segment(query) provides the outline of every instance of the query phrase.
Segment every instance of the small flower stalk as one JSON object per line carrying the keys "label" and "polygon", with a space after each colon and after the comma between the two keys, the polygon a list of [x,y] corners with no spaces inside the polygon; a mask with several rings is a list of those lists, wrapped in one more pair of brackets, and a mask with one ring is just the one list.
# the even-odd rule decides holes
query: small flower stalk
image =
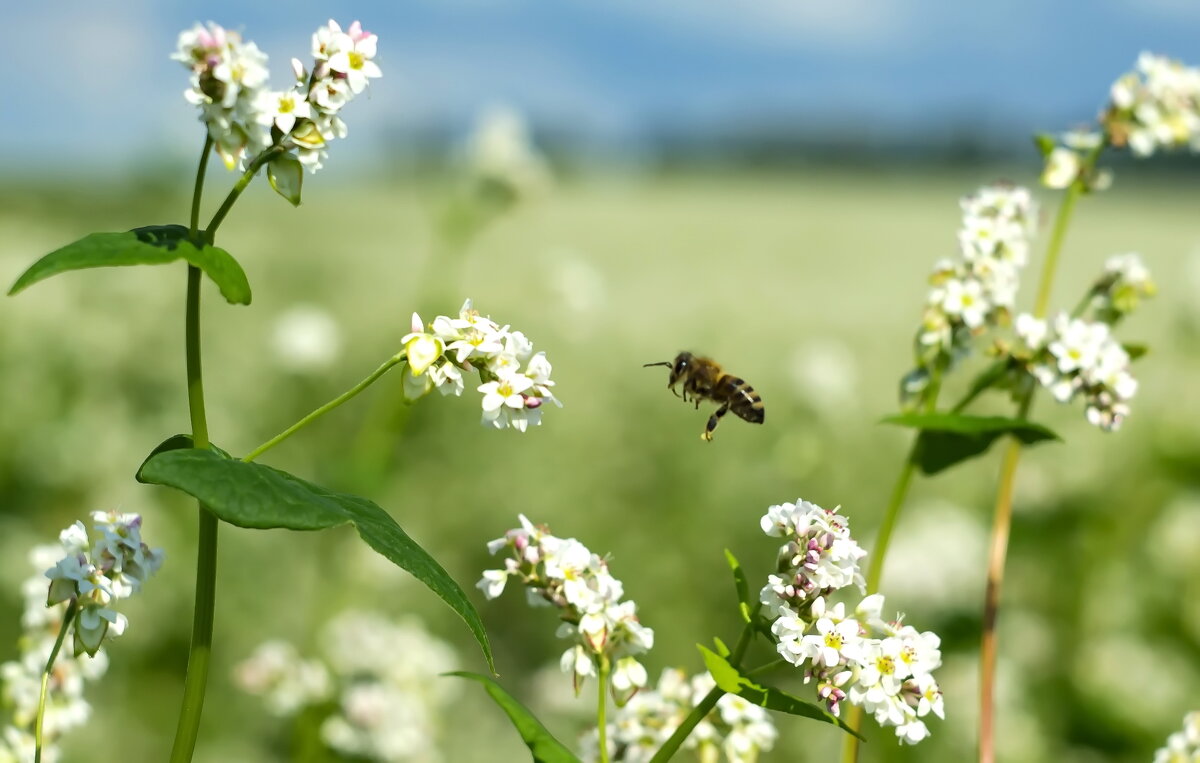
{"label": "small flower stalk", "polygon": [[502,568],[485,571],[477,586],[489,600],[503,593],[509,578],[516,578],[525,588],[530,606],[549,606],[557,609],[562,621],[556,635],[573,643],[562,655],[560,665],[563,672],[571,674],[577,694],[586,679],[609,674],[611,692],[618,705],[622,705],[648,682],[647,671],[635,657],[653,647],[654,631],[640,624],[633,600],[623,600],[623,584],[609,573],[607,562],[575,539],[556,537],[521,515],[519,527],[488,543],[489,553],[509,552]]}
{"label": "small flower stalk", "polygon": [[[609,761],[625,763],[646,763],[680,725],[691,711],[716,684],[707,672],[690,677],[681,669],[668,669],[663,672],[654,688],[641,691],[616,713],[608,728]],[[755,763],[761,754],[772,750],[779,734],[768,711],[736,695],[725,694],[718,701],[716,707],[700,722],[682,747],[694,751],[696,759],[714,762],[724,760],[734,763]],[[590,762],[599,760],[599,736],[594,728],[583,740],[583,759]]]}
{"label": "small flower stalk", "polygon": [[457,659],[450,645],[431,635],[416,618],[395,622],[374,611],[346,611],[327,623],[320,633],[320,657],[304,658],[292,644],[277,640],[265,642],[234,669],[234,680],[245,692],[261,697],[268,711],[279,718],[292,718],[304,713],[317,726],[320,743],[339,756],[378,761],[428,761],[440,759],[436,745],[443,732],[438,717],[444,713],[458,688],[456,683],[439,679],[440,674],[457,668]]}
{"label": "small flower stalk", "polygon": [[[240,35],[211,22],[181,32],[173,58],[191,71],[190,86],[184,97],[200,109],[200,117],[227,169],[244,168],[248,160],[275,146],[283,153],[294,153],[300,164],[313,173],[323,166],[330,141],[347,136],[347,127],[340,117],[341,108],[365,90],[370,80],[383,74],[375,61],[377,38],[355,21],[345,31],[332,19],[313,34],[311,48],[312,64],[309,70],[297,59],[292,60],[293,85],[279,92],[268,88],[267,56],[252,42],[243,41]],[[285,168],[272,165],[276,176],[286,177]]]}
{"label": "small flower stalk", "polygon": [[848,610],[844,603],[832,603],[829,596],[850,585],[866,591],[858,563],[867,554],[850,535],[847,518],[805,500],[770,507],[760,522],[766,535],[786,539],[780,550],[777,569],[760,592],[760,600],[768,609],[778,653],[785,661],[803,670],[805,683],[813,683],[818,697],[833,715],[840,715],[842,702],[862,706],[881,726],[892,727],[901,742],[913,745],[930,735],[925,721],[931,714],[944,719],[942,695],[932,672],[941,665],[940,638],[932,632],[921,632],[897,619],[883,619],[884,596],[873,593]]}
{"label": "small flower stalk", "polygon": [[481,383],[475,387],[481,395],[482,424],[499,429],[512,428],[523,433],[530,426],[540,426],[545,403],[562,406],[553,393],[552,367],[544,352],[534,352],[532,342],[521,332],[499,324],[475,310],[467,299],[456,318],[440,315],[426,327],[418,315],[413,314],[411,332],[402,338],[404,360],[403,379],[405,394],[410,399],[418,399],[435,388],[443,395],[461,396],[467,384],[466,374],[477,373]]}
{"label": "small flower stalk", "polygon": [[923,402],[932,378],[968,355],[975,338],[988,329],[1009,322],[1019,284],[1019,273],[1028,260],[1030,242],[1037,222],[1037,208],[1029,191],[1022,187],[999,184],[981,188],[973,195],[960,200],[963,216],[958,238],[960,257],[954,260],[944,259],[936,263],[930,282],[932,286],[915,343],[916,366],[902,382],[902,398],[908,407],[917,407]]}

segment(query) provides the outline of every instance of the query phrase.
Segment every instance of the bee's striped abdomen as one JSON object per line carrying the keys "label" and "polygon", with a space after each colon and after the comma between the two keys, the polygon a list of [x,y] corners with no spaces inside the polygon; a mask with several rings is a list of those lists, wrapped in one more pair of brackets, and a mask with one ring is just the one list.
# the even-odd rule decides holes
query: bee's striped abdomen
{"label": "bee's striped abdomen", "polygon": [[765,409],[761,398],[754,389],[741,378],[727,375],[720,380],[715,396],[727,402],[729,408],[734,414],[751,423],[763,423],[765,418]]}

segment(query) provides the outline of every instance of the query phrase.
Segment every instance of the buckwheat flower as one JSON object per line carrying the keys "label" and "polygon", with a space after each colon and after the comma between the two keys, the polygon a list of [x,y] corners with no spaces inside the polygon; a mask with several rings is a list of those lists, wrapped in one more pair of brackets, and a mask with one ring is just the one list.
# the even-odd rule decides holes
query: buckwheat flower
{"label": "buckwheat flower", "polygon": [[336,320],[328,311],[314,305],[299,304],[287,309],[276,318],[271,331],[270,350],[281,366],[294,373],[315,373],[327,369],[337,361],[342,348],[341,331]]}
{"label": "buckwheat flower", "polygon": [[654,632],[639,622],[634,601],[623,600],[624,586],[608,572],[607,562],[574,538],[558,538],[544,528],[538,528],[521,515],[521,525],[488,544],[489,553],[509,552],[502,569],[486,571],[477,585],[488,598],[494,598],[502,592],[509,577],[519,578],[526,589],[528,600],[557,608],[562,622],[555,635],[573,642],[562,655],[560,665],[563,671],[571,674],[577,693],[586,678],[599,675],[602,665],[613,667],[611,690],[619,705],[646,684],[646,672],[635,656],[653,647]]}
{"label": "buckwheat flower", "polygon": [[962,221],[958,236],[960,258],[952,260],[944,258],[936,262],[929,280],[931,287],[915,341],[916,368],[906,374],[901,391],[902,399],[909,407],[920,402],[936,369],[944,371],[969,353],[974,338],[989,328],[1006,323],[1015,302],[1021,268],[1026,264],[1037,217],[1036,207],[1028,190],[1020,187],[998,184],[979,189],[975,194],[961,199]]}
{"label": "buckwheat flower", "polygon": [[468,298],[456,317],[438,315],[426,328],[417,314],[413,315],[411,330],[402,340],[406,364],[403,377],[406,397],[415,400],[436,387],[443,394],[461,395],[466,386],[464,372],[477,371],[480,383],[474,386],[481,394],[482,424],[501,429],[512,428],[522,432],[541,423],[544,403],[550,402],[561,408],[561,403],[553,393],[552,367],[544,352],[534,352],[533,343],[524,333],[499,324],[475,310]]}
{"label": "buckwheat flower", "polygon": [[[862,583],[856,567],[865,554],[849,534],[847,519],[802,500],[769,508],[759,523],[765,534],[790,539],[780,550],[777,571],[759,593],[761,602],[773,607],[769,621],[778,654],[787,662],[803,670],[805,683],[813,684],[817,698],[836,716],[844,700],[863,707],[882,725],[895,727],[899,741],[914,744],[929,735],[922,719],[931,713],[941,717],[944,711],[940,690],[931,674],[941,663],[940,640],[933,632],[920,632],[898,620],[887,621],[882,617],[884,598],[877,593],[861,599],[850,615],[844,601],[832,605],[828,597],[841,588]],[[822,576],[819,572],[824,560],[838,563],[841,575]]]}
{"label": "buckwheat flower", "polygon": [[1053,189],[1064,189],[1071,185],[1077,178],[1083,167],[1083,163],[1079,155],[1072,149],[1061,147],[1055,147],[1047,157],[1045,168],[1041,176],[1041,182],[1045,187]]}
{"label": "buckwheat flower", "polygon": [[1162,56],[1144,52],[1139,56],[1135,70],[1121,76],[1110,88],[1110,105],[1100,118],[1112,145],[1119,148],[1127,146],[1136,157],[1149,156],[1160,150],[1187,148],[1193,151],[1200,147],[1200,70]]}
{"label": "buckwheat flower", "polygon": [[1157,287],[1152,278],[1149,270],[1136,252],[1111,256],[1106,262],[1104,271],[1093,287],[1094,298],[1092,306],[1098,318],[1110,324],[1114,324],[1137,308],[1141,300],[1152,297],[1157,293]]}
{"label": "buckwheat flower", "polygon": [[[334,33],[330,35],[330,44],[327,49],[332,51],[327,60],[330,70],[344,76],[352,93],[357,95],[367,87],[369,79],[381,77],[382,72],[372,59],[376,56],[377,36],[362,29],[359,22],[355,20],[344,35]],[[336,26],[332,19],[329,25]]]}
{"label": "buckwheat flower", "polygon": [[1171,734],[1168,738],[1165,746],[1156,751],[1152,763],[1195,763],[1200,760],[1200,711],[1188,713],[1184,716],[1182,729]]}
{"label": "buckwheat flower", "polygon": [[299,118],[309,119],[312,113],[307,93],[295,89],[286,91],[264,91],[259,93],[256,105],[260,122],[269,128],[274,127],[286,134],[291,132]]}
{"label": "buckwheat flower", "polygon": [[303,659],[293,645],[283,641],[268,641],[260,645],[251,656],[237,665],[234,670],[234,680],[240,688],[250,694],[262,696],[269,712],[280,717],[291,716],[304,707],[325,701],[332,695],[332,682],[328,669],[320,661]]}

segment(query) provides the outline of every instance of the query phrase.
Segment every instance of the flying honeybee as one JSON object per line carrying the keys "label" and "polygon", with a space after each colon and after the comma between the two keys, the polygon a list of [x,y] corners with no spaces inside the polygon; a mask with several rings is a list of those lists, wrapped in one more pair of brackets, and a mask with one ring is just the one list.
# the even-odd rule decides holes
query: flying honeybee
{"label": "flying honeybee", "polygon": [[[709,358],[697,356],[685,351],[678,354],[673,361],[644,364],[644,367],[665,366],[671,369],[667,387],[686,402],[690,396],[698,410],[701,400],[709,400],[719,404],[718,408],[710,417],[700,439],[712,441],[714,431],[722,417],[729,411],[750,423],[763,423],[765,415],[764,406],[760,397],[749,384],[740,378],[726,373],[719,364]],[[682,382],[682,395],[674,388]]]}

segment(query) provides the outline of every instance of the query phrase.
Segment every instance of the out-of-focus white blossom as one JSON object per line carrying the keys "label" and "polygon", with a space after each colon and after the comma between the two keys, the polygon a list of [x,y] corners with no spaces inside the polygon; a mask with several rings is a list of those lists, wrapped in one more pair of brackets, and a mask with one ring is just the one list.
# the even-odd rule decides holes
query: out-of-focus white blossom
{"label": "out-of-focus white blossom", "polygon": [[267,56],[252,42],[243,42],[240,35],[211,22],[206,25],[198,24],[180,34],[173,58],[191,70],[190,88],[184,93],[187,100],[198,107],[216,149],[228,169],[245,166],[247,161],[273,145],[296,152],[299,161],[313,173],[323,165],[329,141],[346,136],[346,127],[338,115],[343,106],[382,73],[374,60],[378,39],[355,22],[345,31],[332,19],[313,34],[312,49],[314,63],[310,73],[298,59],[292,59],[293,87],[282,91],[268,90]]}
{"label": "out-of-focus white blossom", "polygon": [[1111,256],[1106,262],[1104,271],[1093,288],[1093,300],[1091,306],[1098,318],[1110,324],[1114,324],[1137,308],[1141,300],[1152,297],[1157,293],[1157,287],[1139,254],[1133,252]]}
{"label": "out-of-focus white blossom", "polygon": [[455,669],[457,660],[450,646],[429,634],[417,620],[394,622],[374,612],[348,611],[337,616],[321,630],[319,658],[302,658],[292,645],[278,641],[266,642],[235,669],[235,679],[244,690],[263,697],[268,709],[275,715],[291,717],[310,707],[326,707],[329,713],[320,720],[320,739],[329,749],[339,754],[374,761],[439,761],[437,740],[441,732],[440,720],[458,685],[439,678],[440,674]]}
{"label": "out-of-focus white blossom", "polygon": [[482,395],[482,424],[500,429],[511,427],[523,433],[530,426],[540,425],[545,402],[562,405],[552,392],[555,382],[550,379],[552,368],[544,352],[534,352],[532,342],[521,332],[499,324],[474,310],[468,298],[456,319],[440,314],[427,328],[414,313],[410,333],[402,337],[405,393],[412,400],[436,388],[442,394],[460,396],[465,388],[464,373],[477,372],[481,383],[475,387]]}
{"label": "out-of-focus white blossom", "polygon": [[1184,66],[1181,62],[1144,51],[1138,58],[1135,70],[1120,76],[1110,88],[1110,105],[1102,119],[1112,145],[1119,148],[1127,146],[1136,157],[1147,157],[1159,151],[1184,148],[1194,151],[1200,148],[1200,69]]}
{"label": "out-of-focus white blossom", "polygon": [[[707,672],[690,678],[683,670],[665,669],[655,687],[638,693],[623,707],[614,712],[608,725],[609,760],[622,763],[646,763],[715,684]],[[773,749],[778,733],[768,712],[739,696],[725,694],[684,743],[684,749],[694,750],[699,759],[708,763],[755,763],[761,754]],[[593,728],[581,741],[584,760],[591,762],[599,759],[598,734]]]}
{"label": "out-of-focus white blossom", "polygon": [[1030,242],[1037,222],[1037,208],[1028,189],[1016,186],[998,184],[984,187],[959,202],[964,215],[958,237],[960,259],[943,259],[936,263],[930,281],[932,286],[917,334],[915,349],[917,367],[905,377],[901,395],[908,404],[918,402],[935,367],[952,363],[968,353],[973,338],[988,328],[1006,321],[1012,310],[1019,283],[1019,273],[1028,261]]}
{"label": "out-of-focus white blossom", "polygon": [[325,310],[312,305],[297,305],[280,314],[273,325],[271,348],[281,364],[290,370],[299,373],[313,372],[327,369],[338,359],[341,349],[341,334],[336,320]]}
{"label": "out-of-focus white blossom", "polygon": [[477,586],[489,600],[501,595],[509,578],[514,578],[525,587],[530,605],[557,607],[561,621],[556,635],[573,643],[563,654],[559,665],[564,672],[571,673],[577,692],[586,677],[597,676],[605,663],[614,669],[611,687],[618,704],[625,702],[646,683],[646,671],[634,657],[653,647],[654,632],[640,624],[633,600],[623,600],[623,584],[609,573],[607,562],[574,538],[557,538],[521,515],[519,527],[488,543],[489,552],[510,551],[501,569],[485,571]]}
{"label": "out-of-focus white blossom", "polygon": [[1184,718],[1182,729],[1170,735],[1165,746],[1157,750],[1153,759],[1153,763],[1197,763],[1200,759],[1200,711],[1187,713]]}
{"label": "out-of-focus white blossom", "polygon": [[486,193],[489,189],[504,194],[504,200],[514,200],[539,192],[549,183],[549,174],[545,160],[533,146],[525,120],[519,112],[509,107],[495,105],[481,115],[467,143],[467,159],[470,172]]}
{"label": "out-of-focus white blossom", "polygon": [[928,736],[927,715],[944,716],[942,695],[931,673],[941,664],[940,639],[932,632],[921,632],[897,619],[888,622],[882,616],[884,597],[875,593],[863,599],[850,611],[844,603],[830,604],[829,597],[839,589],[852,585],[864,589],[859,563],[866,554],[849,534],[848,521],[837,513],[803,500],[770,507],[759,523],[767,535],[787,539],[779,551],[777,569],[760,592],[760,601],[767,606],[778,653],[786,661],[805,670],[805,683],[815,683],[816,696],[837,716],[844,700],[863,707],[881,725],[894,727],[900,742],[914,744]]}

